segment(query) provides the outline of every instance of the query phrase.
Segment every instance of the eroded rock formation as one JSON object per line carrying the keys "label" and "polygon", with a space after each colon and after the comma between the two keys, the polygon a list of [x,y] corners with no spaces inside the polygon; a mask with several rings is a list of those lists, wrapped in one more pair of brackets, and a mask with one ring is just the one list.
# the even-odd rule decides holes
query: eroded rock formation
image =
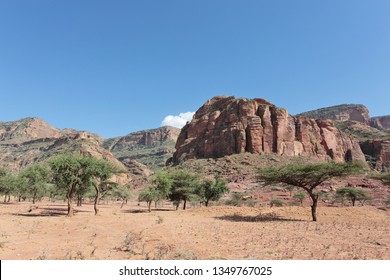
{"label": "eroded rock formation", "polygon": [[305,112],[298,115],[309,118],[318,119],[329,119],[337,121],[355,121],[360,122],[365,124],[369,124],[370,120],[369,111],[366,106],[359,104],[341,104],[343,105],[338,105],[330,107],[327,107],[311,111]]}
{"label": "eroded rock formation", "polygon": [[388,115],[386,116],[372,117],[370,120],[370,125],[376,128],[381,129],[386,129],[390,130],[390,115]]}
{"label": "eroded rock formation", "polygon": [[383,171],[390,172],[390,139],[387,140],[369,140],[365,142],[361,143],[362,150],[366,156],[368,161],[375,170],[379,171]]}
{"label": "eroded rock formation", "polygon": [[329,159],[337,161],[360,160],[364,161],[364,156],[358,144],[354,139],[338,130],[331,120],[319,120],[309,119],[301,116],[295,117],[288,114],[287,110],[279,108],[263,99],[239,99],[232,97],[218,96],[207,101],[196,113],[192,121],[183,128],[176,144],[176,151],[172,159],[175,164],[190,158],[216,158],[238,153],[248,152],[257,154],[268,153],[290,156],[309,155],[324,159]]}

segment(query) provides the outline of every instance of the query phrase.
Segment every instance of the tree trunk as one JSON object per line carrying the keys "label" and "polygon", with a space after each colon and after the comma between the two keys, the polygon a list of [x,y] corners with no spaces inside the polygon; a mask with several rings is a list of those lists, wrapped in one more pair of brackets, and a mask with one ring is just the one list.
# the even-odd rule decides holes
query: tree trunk
{"label": "tree trunk", "polygon": [[353,199],[352,200],[352,205],[354,208],[355,205],[355,201],[357,200]]}
{"label": "tree trunk", "polygon": [[310,193],[310,196],[312,200],[311,210],[312,214],[312,219],[313,221],[317,221],[317,215],[316,213],[318,201],[318,195],[316,195],[312,193]]}
{"label": "tree trunk", "polygon": [[205,200],[205,206],[208,207],[209,201],[210,200]]}
{"label": "tree trunk", "polygon": [[35,204],[36,198],[36,193],[33,194],[33,199],[32,203]]}
{"label": "tree trunk", "polygon": [[95,215],[99,215],[98,214],[99,211],[97,206],[99,202],[100,192],[100,190],[98,186],[96,184],[95,186],[96,194],[94,203],[94,207]]}
{"label": "tree trunk", "polygon": [[73,194],[75,187],[76,186],[72,186],[70,190],[68,192],[66,198],[67,196],[68,211],[67,215],[68,217],[72,217],[74,214],[74,212],[72,202],[73,198]]}
{"label": "tree trunk", "polygon": [[183,210],[187,210],[186,209],[187,200],[184,200],[183,209]]}
{"label": "tree trunk", "polygon": [[147,203],[148,207],[148,212],[151,212],[151,207],[152,201],[148,201]]}
{"label": "tree trunk", "polygon": [[8,197],[7,203],[9,203],[11,198],[11,196],[9,194]]}

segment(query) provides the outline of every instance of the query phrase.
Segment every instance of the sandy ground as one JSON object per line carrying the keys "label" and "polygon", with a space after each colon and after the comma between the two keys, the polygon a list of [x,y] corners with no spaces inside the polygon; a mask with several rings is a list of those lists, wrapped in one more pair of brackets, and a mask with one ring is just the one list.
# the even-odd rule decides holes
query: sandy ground
{"label": "sandy ground", "polygon": [[66,206],[63,202],[57,203],[42,202],[37,204],[38,208],[30,211],[31,203],[0,204],[0,259],[6,260],[29,259],[99,259],[103,260],[144,259],[196,259],[200,260],[215,259],[269,259],[338,259],[390,259],[390,211],[381,210],[370,206],[358,207],[322,207],[318,209],[319,222],[310,222],[310,207],[258,208],[218,206],[175,211],[170,206],[147,213],[145,205],[137,206],[135,202],[120,208],[120,204],[100,205],[100,215],[94,216],[92,204],[76,208],[77,212],[75,216],[70,218],[66,217]]}

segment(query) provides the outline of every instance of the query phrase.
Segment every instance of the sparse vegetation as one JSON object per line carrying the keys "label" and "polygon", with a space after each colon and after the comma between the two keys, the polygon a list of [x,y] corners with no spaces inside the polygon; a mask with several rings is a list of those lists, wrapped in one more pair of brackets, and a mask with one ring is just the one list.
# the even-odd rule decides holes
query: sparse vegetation
{"label": "sparse vegetation", "polygon": [[139,201],[143,201],[147,203],[148,211],[151,212],[151,206],[152,202],[156,202],[160,200],[160,194],[156,188],[152,187],[150,187],[143,189],[139,194]]}
{"label": "sparse vegetation", "polygon": [[195,195],[195,190],[199,182],[199,176],[195,173],[190,172],[185,170],[176,170],[168,174],[172,180],[171,190],[169,195],[169,199],[176,205],[177,210],[182,200],[183,202],[183,210],[187,209],[186,208],[187,202],[191,200]]}
{"label": "sparse vegetation", "polygon": [[363,205],[365,201],[369,198],[364,190],[351,187],[347,187],[343,188],[337,189],[336,194],[342,197],[344,197],[351,201],[353,207],[354,206],[356,201],[361,201]]}
{"label": "sparse vegetation", "polygon": [[74,154],[64,154],[48,160],[53,173],[53,180],[58,188],[66,190],[66,196],[68,203],[68,215],[69,217],[74,215],[73,206],[73,198],[77,190],[92,186],[96,189],[96,193],[94,205],[95,215],[98,214],[97,204],[98,204],[100,197],[100,187],[116,172],[116,168],[106,161],[97,159],[89,156],[85,156]]}
{"label": "sparse vegetation", "polygon": [[51,172],[49,167],[43,164],[34,164],[25,169],[20,172],[20,178],[24,181],[22,181],[25,186],[23,186],[29,196],[30,195],[32,198],[32,203],[35,204],[36,200],[41,198],[48,194],[48,187],[49,189],[48,183],[51,179]]}
{"label": "sparse vegetation", "polygon": [[380,181],[384,184],[388,186],[390,186],[390,172],[384,172],[386,173],[377,174],[369,176],[373,179],[379,180]]}
{"label": "sparse vegetation", "polygon": [[283,200],[277,199],[272,199],[270,203],[270,207],[281,207],[285,205],[285,202]]}
{"label": "sparse vegetation", "polygon": [[299,200],[301,206],[303,206],[303,202],[305,198],[305,194],[302,192],[300,192],[296,194],[292,197],[294,198],[298,200]]}
{"label": "sparse vegetation", "polygon": [[222,179],[220,175],[216,174],[214,177],[214,181],[207,179],[202,182],[196,186],[195,190],[195,194],[197,194],[200,198],[201,202],[207,207],[208,206],[210,201],[216,201],[220,200],[225,193],[229,192],[229,189],[227,185],[225,180]]}
{"label": "sparse vegetation", "polygon": [[292,185],[306,191],[312,202],[311,208],[312,220],[317,222],[317,216],[316,212],[318,203],[319,195],[316,189],[322,183],[333,178],[345,176],[356,173],[362,169],[362,165],[357,163],[336,163],[333,162],[329,163],[321,163],[315,164],[311,163],[297,164],[292,164],[277,168],[272,167],[260,169],[258,173],[258,180],[265,185],[269,185],[278,183],[286,185]]}

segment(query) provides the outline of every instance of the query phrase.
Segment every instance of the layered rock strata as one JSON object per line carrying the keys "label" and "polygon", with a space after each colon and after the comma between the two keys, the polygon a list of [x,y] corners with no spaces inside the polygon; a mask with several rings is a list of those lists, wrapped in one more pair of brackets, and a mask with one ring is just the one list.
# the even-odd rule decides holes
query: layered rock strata
{"label": "layered rock strata", "polygon": [[217,158],[233,154],[248,152],[257,154],[272,153],[288,156],[310,155],[326,160],[344,161],[355,160],[364,160],[364,156],[358,144],[354,139],[338,130],[331,120],[315,120],[300,116],[294,117],[288,114],[287,110],[280,108],[263,99],[258,98],[253,100],[242,98],[238,99],[234,97],[217,96],[207,101],[195,114],[193,120],[182,129],[176,144],[176,151],[172,159],[174,164],[193,158]]}

